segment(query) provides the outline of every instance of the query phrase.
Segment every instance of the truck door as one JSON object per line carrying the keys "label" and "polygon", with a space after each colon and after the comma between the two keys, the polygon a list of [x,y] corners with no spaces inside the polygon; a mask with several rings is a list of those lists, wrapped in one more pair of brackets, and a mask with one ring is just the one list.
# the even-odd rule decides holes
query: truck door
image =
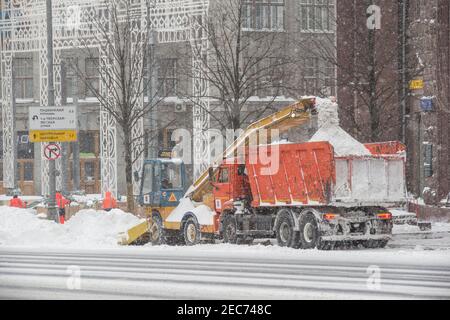
{"label": "truck door", "polygon": [[143,170],[141,188],[140,197],[140,201],[141,205],[160,206],[160,197],[161,193],[160,188],[160,167],[159,163],[155,162],[150,162],[145,164]]}
{"label": "truck door", "polygon": [[214,184],[214,194],[215,208],[218,213],[222,212],[224,203],[232,198],[231,181],[231,171],[229,167],[222,167],[219,171],[216,177],[216,181]]}

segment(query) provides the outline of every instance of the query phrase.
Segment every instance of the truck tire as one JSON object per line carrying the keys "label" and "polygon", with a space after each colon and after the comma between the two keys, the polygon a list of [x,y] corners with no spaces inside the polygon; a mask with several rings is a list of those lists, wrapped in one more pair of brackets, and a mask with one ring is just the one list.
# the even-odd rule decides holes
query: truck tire
{"label": "truck tire", "polygon": [[285,247],[295,248],[299,248],[300,244],[299,237],[299,232],[294,230],[295,226],[291,213],[287,210],[281,210],[278,215],[277,222],[275,228],[275,230],[278,246]]}
{"label": "truck tire", "polygon": [[153,223],[151,227],[150,228],[150,233],[149,231],[150,237],[150,242],[154,245],[160,245],[165,244],[165,234],[161,217],[158,215],[153,215],[152,217]]}
{"label": "truck tire", "polygon": [[236,222],[234,216],[230,215],[226,215],[222,223],[223,237],[224,243],[226,243],[237,244],[238,240],[237,233],[237,227]]}
{"label": "truck tire", "polygon": [[195,245],[199,243],[201,238],[201,234],[200,229],[197,223],[193,217],[187,219],[184,225],[183,232],[184,239],[187,246],[190,246]]}
{"label": "truck tire", "polygon": [[313,214],[308,213],[301,215],[299,222],[300,236],[300,244],[302,249],[311,249],[318,248],[320,249],[322,240],[320,236],[318,224],[316,219]]}

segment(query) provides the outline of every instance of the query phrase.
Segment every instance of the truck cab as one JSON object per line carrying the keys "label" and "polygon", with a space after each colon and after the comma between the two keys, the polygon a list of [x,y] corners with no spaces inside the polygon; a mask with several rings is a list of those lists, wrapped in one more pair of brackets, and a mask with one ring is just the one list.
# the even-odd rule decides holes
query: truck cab
{"label": "truck cab", "polygon": [[230,200],[249,199],[251,195],[248,175],[245,164],[238,164],[231,160],[221,165],[219,169],[215,175],[211,176],[210,180],[213,186],[214,210],[219,214],[225,210],[232,207]]}
{"label": "truck cab", "polygon": [[151,214],[152,210],[165,211],[160,209],[176,207],[186,191],[186,169],[184,163],[179,159],[167,159],[159,158],[159,159],[144,160],[144,162],[141,179],[140,192],[138,201],[141,206],[145,206],[147,210],[147,214]]}

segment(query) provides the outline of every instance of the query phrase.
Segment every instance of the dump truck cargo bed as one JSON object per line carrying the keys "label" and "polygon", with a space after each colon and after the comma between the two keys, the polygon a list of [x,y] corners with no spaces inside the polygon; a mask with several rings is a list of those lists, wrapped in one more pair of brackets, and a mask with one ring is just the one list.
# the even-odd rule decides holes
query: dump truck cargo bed
{"label": "dump truck cargo bed", "polygon": [[[331,144],[327,142],[306,142],[308,143],[272,145],[249,149],[246,163],[252,195],[252,207],[271,206],[323,206],[327,205],[348,206],[356,205],[361,206],[381,205],[404,202],[406,198],[406,190],[404,182],[404,158],[392,155],[383,155],[335,157]],[[272,160],[263,162],[258,155],[266,155]]]}

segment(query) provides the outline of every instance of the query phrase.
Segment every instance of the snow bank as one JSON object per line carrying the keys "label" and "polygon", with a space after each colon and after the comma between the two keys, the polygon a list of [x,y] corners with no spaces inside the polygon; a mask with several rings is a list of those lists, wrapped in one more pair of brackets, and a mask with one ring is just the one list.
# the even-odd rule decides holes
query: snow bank
{"label": "snow bank", "polygon": [[182,198],[179,204],[172,212],[165,221],[172,222],[177,222],[181,221],[186,213],[190,212],[194,214],[197,218],[199,224],[204,225],[213,225],[214,212],[208,207],[204,205],[200,205],[197,208],[189,198]]}
{"label": "snow bank", "polygon": [[311,142],[326,141],[333,145],[336,156],[347,156],[351,155],[360,156],[370,156],[371,154],[369,150],[362,144],[345,131],[339,126],[338,108],[337,104],[328,99],[316,98],[316,105],[318,112],[318,123],[319,129],[310,140]]}
{"label": "snow bank", "polygon": [[[24,201],[30,202],[37,201],[41,201],[45,199],[41,196],[20,196],[20,198]],[[2,194],[1,196],[0,194],[0,201],[8,201],[12,199],[13,197]]]}
{"label": "snow bank", "polygon": [[100,201],[103,199],[101,194],[88,194],[86,195],[74,195],[72,196],[76,203],[85,203],[86,205],[91,206],[95,203]]}
{"label": "snow bank", "polygon": [[79,212],[74,216],[64,225],[56,224],[55,222],[38,218],[35,210],[6,207],[0,207],[0,245],[22,245],[45,246],[89,247],[117,246],[117,235],[138,223],[140,219],[133,215],[117,209],[111,210],[110,212],[91,210],[83,210]]}

